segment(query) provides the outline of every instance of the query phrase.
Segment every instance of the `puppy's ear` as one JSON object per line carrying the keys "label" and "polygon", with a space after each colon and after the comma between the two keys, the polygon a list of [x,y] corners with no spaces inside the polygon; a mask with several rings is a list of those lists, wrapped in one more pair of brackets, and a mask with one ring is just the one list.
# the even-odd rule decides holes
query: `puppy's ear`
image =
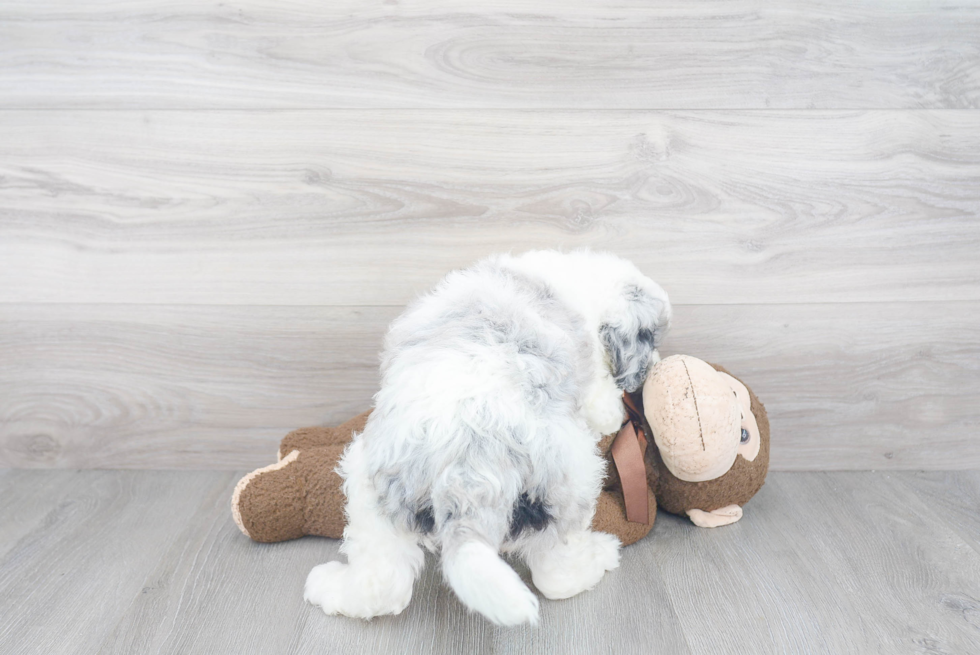
{"label": "puppy's ear", "polygon": [[671,314],[670,304],[665,293],[657,295],[635,286],[629,286],[624,291],[624,302],[621,306],[622,313],[601,324],[599,332],[600,339],[607,353],[612,374],[618,387],[629,392],[634,392],[643,385],[650,366],[654,363],[653,356],[669,326]]}

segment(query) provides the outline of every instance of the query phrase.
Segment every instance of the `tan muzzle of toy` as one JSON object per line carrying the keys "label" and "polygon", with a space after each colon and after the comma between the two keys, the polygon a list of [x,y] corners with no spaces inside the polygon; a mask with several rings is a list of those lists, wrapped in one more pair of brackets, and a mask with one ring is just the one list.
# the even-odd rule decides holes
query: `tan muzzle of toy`
{"label": "tan muzzle of toy", "polygon": [[723,376],[703,360],[684,355],[675,355],[658,362],[650,372],[643,388],[643,400],[645,413],[663,462],[673,475],[683,481],[696,482],[716,479],[731,469],[739,452],[743,415],[741,404],[729,381],[730,376]]}

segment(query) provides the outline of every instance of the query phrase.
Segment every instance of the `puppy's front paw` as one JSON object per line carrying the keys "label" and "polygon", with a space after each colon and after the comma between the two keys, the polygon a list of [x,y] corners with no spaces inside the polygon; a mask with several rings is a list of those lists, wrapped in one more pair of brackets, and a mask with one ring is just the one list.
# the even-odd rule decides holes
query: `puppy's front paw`
{"label": "puppy's front paw", "polygon": [[622,399],[622,391],[618,389],[611,378],[592,385],[586,397],[584,407],[585,417],[590,427],[600,435],[605,435],[617,432],[625,419],[625,411]]}

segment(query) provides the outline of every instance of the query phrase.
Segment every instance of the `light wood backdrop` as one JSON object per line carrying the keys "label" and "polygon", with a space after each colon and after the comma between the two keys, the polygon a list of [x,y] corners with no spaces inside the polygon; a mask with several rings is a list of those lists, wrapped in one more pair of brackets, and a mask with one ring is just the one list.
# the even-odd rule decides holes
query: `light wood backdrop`
{"label": "light wood backdrop", "polygon": [[664,348],[723,363],[747,381],[767,404],[773,427],[774,469],[980,468],[980,2],[650,2],[398,0],[372,2],[119,0],[18,2],[0,0],[0,467],[249,468],[271,462],[280,436],[296,426],[340,421],[367,407],[377,386],[377,353],[385,327],[405,304],[449,271],[494,251],[587,246],[627,255],[668,290],[676,306],[675,327]]}

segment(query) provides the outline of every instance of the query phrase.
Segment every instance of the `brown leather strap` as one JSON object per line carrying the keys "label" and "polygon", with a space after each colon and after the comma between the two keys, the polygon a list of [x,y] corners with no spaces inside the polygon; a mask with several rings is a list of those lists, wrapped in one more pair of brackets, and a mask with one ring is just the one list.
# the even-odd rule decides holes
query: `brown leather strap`
{"label": "brown leather strap", "polygon": [[633,398],[629,393],[624,392],[623,397],[624,404],[626,408],[629,420],[634,423],[634,428],[645,444],[646,440],[643,434],[643,426],[644,420],[642,411]]}
{"label": "brown leather strap", "polygon": [[624,394],[624,400],[629,418],[620,430],[612,444],[611,451],[620,479],[626,508],[627,520],[631,522],[649,524],[648,489],[645,462],[645,454],[647,443],[643,430],[642,415],[636,405],[628,394]]}
{"label": "brown leather strap", "polygon": [[623,393],[624,403],[627,409],[628,419],[632,424],[640,446],[641,453],[645,458],[645,454],[648,442],[645,436],[643,411],[636,405],[632,396],[627,393]]}

